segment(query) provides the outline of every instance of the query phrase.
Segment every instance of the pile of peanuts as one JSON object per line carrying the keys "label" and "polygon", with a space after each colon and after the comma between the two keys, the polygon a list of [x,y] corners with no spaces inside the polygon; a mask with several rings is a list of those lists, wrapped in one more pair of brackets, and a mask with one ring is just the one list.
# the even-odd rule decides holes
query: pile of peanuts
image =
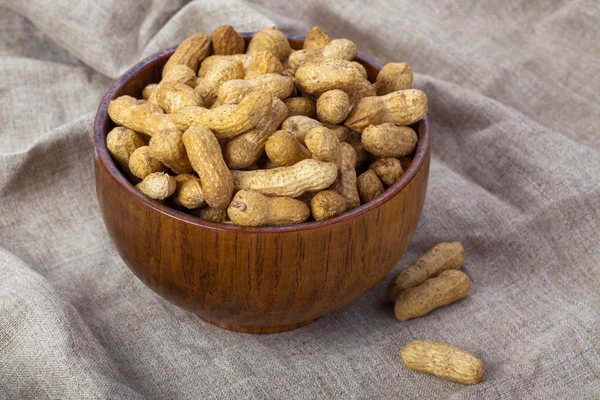
{"label": "pile of peanuts", "polygon": [[404,63],[390,63],[384,66],[373,84],[368,80],[365,68],[353,60],[357,55],[357,46],[348,39],[331,39],[326,31],[317,27],[311,28],[302,50],[294,51],[283,33],[273,27],[258,32],[245,48],[244,38],[231,26],[225,25],[214,30],[211,35],[196,34],[185,39],[164,66],[160,82],[145,86],[141,99],[123,95],[109,102],[108,115],[117,126],[107,136],[107,146],[114,159],[135,180],[142,180],[135,186],[147,196],[210,221],[245,226],[284,225],[333,218],[376,198],[399,179],[409,164],[419,138],[411,126],[427,114],[427,98],[424,92],[411,88],[413,77],[411,67]]}

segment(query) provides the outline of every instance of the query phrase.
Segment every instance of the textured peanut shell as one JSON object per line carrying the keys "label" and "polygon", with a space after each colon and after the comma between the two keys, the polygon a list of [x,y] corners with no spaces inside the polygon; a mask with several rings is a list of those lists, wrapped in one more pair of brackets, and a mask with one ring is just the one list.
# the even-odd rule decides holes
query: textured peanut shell
{"label": "textured peanut shell", "polygon": [[352,64],[366,81],[368,79],[368,75],[366,70],[364,66],[361,63],[354,61],[353,60]]}
{"label": "textured peanut shell", "polygon": [[201,125],[197,125],[189,128],[183,135],[183,141],[192,166],[200,178],[202,185],[202,189],[206,203],[214,208],[221,209],[226,209],[233,195],[233,181],[232,176],[223,159],[220,146],[218,141],[212,132],[207,128]]}
{"label": "textured peanut shell", "polygon": [[234,138],[227,143],[223,152],[227,165],[232,169],[237,169],[246,168],[258,160],[263,153],[266,142],[271,134],[275,132],[287,116],[288,110],[284,103],[280,100],[275,98],[268,114],[257,124],[255,128],[244,133]]}
{"label": "textured peanut shell", "polygon": [[109,102],[108,109],[108,113],[110,117],[116,124],[150,136],[162,130],[176,127],[172,120],[168,117],[160,107],[143,100],[138,100],[130,96],[121,96]]}
{"label": "textured peanut shell", "polygon": [[409,368],[419,372],[430,374],[441,378],[447,380],[464,384],[475,384],[484,380],[484,365],[482,361],[461,348],[449,344],[424,340],[414,340],[399,351],[404,362]]}
{"label": "textured peanut shell", "polygon": [[161,82],[171,81],[172,82],[178,82],[186,85],[192,87],[192,88],[196,86],[196,72],[186,65],[181,64],[172,66],[163,76]]}
{"label": "textured peanut shell", "polygon": [[157,200],[163,200],[172,195],[176,187],[176,182],[173,177],[163,172],[155,172],[150,174],[149,174],[139,183],[136,186],[140,191],[150,198]]}
{"label": "textured peanut shell", "polygon": [[230,220],[227,215],[227,209],[216,209],[207,205],[199,209],[190,210],[190,213],[202,219],[215,223],[224,223]]}
{"label": "textured peanut shell", "polygon": [[180,174],[174,177],[177,185],[172,198],[174,203],[188,209],[196,209],[206,204],[204,197],[200,180],[195,176],[191,174]]}
{"label": "textured peanut shell", "polygon": [[170,81],[161,81],[155,92],[157,104],[167,113],[174,113],[188,106],[203,106],[203,102],[202,98],[198,92],[189,86],[182,83]]}
{"label": "textured peanut shell", "polygon": [[210,37],[204,34],[196,34],[184,39],[180,44],[164,66],[162,73],[163,78],[167,74],[174,65],[186,65],[194,71],[197,71],[201,61],[209,55],[211,41]]}
{"label": "textured peanut shell", "polygon": [[266,51],[261,51],[263,52],[258,52],[251,57],[244,79],[252,79],[264,74],[271,73],[281,74],[283,71],[283,67],[281,62],[275,55],[271,53]]}
{"label": "textured peanut shell", "polygon": [[174,114],[176,123],[178,128],[183,131],[194,125],[202,125],[210,129],[218,139],[232,138],[253,128],[268,114],[271,107],[272,98],[269,94],[261,92],[254,92],[249,94],[237,105],[229,104],[225,104],[213,109],[207,109],[200,107],[187,107]]}
{"label": "textured peanut shell", "polygon": [[288,166],[293,165],[305,159],[310,159],[312,155],[308,149],[299,142],[293,133],[283,130],[279,130],[269,137],[265,145],[265,151],[270,160],[277,166]]}
{"label": "textured peanut shell", "polygon": [[258,192],[250,190],[240,190],[235,195],[227,210],[229,218],[234,224],[246,226],[285,225],[301,223],[307,220],[310,214],[308,206],[301,201],[290,197],[268,197]]}
{"label": "textured peanut shell", "polygon": [[240,54],[244,52],[245,43],[243,37],[230,25],[222,25],[213,30],[211,37],[211,43],[214,54],[219,55],[225,55]]}
{"label": "textured peanut shell", "polygon": [[357,161],[357,157],[356,152],[350,144],[346,143],[340,143],[341,163],[338,179],[333,186],[334,190],[344,197],[346,202],[346,209],[349,210],[360,206],[360,199],[357,184],[357,177],[355,168]]}
{"label": "textured peanut shell", "polygon": [[324,47],[313,49],[305,49],[292,52],[289,57],[287,66],[292,69],[296,69],[303,63],[311,61],[318,61],[326,59],[330,59],[345,60],[349,61],[355,58],[358,52],[357,46],[351,41],[347,39],[335,39],[328,43]]}
{"label": "textured peanut shell", "polygon": [[361,143],[368,152],[377,156],[388,157],[394,157],[405,156],[412,153],[417,146],[418,138],[417,134],[412,128],[405,126],[397,126],[391,123],[386,123],[379,125],[369,126],[363,132],[361,138]]}
{"label": "textured peanut shell", "polygon": [[457,269],[461,268],[465,264],[466,253],[462,244],[458,242],[443,242],[436,245],[429,250],[422,256],[406,268],[398,273],[390,282],[387,289],[388,299],[393,302],[401,291],[413,287],[417,286],[429,279],[438,276],[442,271]]}
{"label": "textured peanut shell", "polygon": [[325,127],[317,127],[310,130],[305,137],[305,143],[307,148],[311,152],[314,159],[327,162],[332,162],[339,166],[341,165],[340,143],[336,134],[331,130]]}
{"label": "textured peanut shell", "polygon": [[284,99],[290,96],[294,88],[294,78],[287,77],[274,73],[260,75],[255,78],[247,80],[243,79],[236,79],[227,81],[220,86],[217,93],[219,101],[224,104],[226,103],[237,104],[241,102],[245,96],[250,93],[258,91],[267,93],[280,99]]}
{"label": "textured peanut shell", "polygon": [[332,190],[324,190],[315,194],[312,198],[310,204],[312,216],[317,221],[330,219],[342,214],[346,211],[346,199],[340,194]]}
{"label": "textured peanut shell", "polygon": [[412,88],[413,78],[413,72],[411,67],[405,63],[388,63],[382,68],[377,77],[376,84],[377,95],[380,96],[388,94],[393,92]]}
{"label": "textured peanut shell", "polygon": [[332,124],[337,124],[345,120],[350,111],[350,101],[348,96],[345,92],[335,89],[326,92],[320,95],[316,103],[316,111],[319,121]]}
{"label": "textured peanut shell", "polygon": [[419,121],[427,114],[427,96],[421,90],[415,89],[399,90],[383,96],[371,96],[362,98],[354,107],[344,124],[351,129],[361,132],[370,125],[379,125],[385,123],[392,123],[396,125],[410,125]]}
{"label": "textured peanut shell", "polygon": [[386,157],[379,159],[372,163],[369,168],[373,170],[377,175],[384,185],[385,187],[389,187],[399,180],[403,173],[404,172],[401,164],[399,160],[395,158],[389,157]]}
{"label": "textured peanut shell", "polygon": [[284,100],[284,102],[288,108],[290,116],[304,116],[312,118],[316,115],[316,106],[314,101],[308,98],[304,97],[291,97]]}
{"label": "textured peanut shell", "polygon": [[249,43],[246,54],[253,55],[261,51],[267,51],[272,53],[282,62],[286,60],[292,51],[289,43],[285,35],[274,27],[270,27],[257,32],[252,38]]}
{"label": "textured peanut shell", "polygon": [[198,77],[202,78],[206,76],[208,73],[216,68],[219,68],[219,64],[223,61],[237,61],[241,62],[245,71],[246,71],[248,67],[252,57],[245,54],[235,54],[231,55],[214,55],[210,56],[203,60],[198,71]]}
{"label": "textured peanut shell", "polygon": [[319,95],[329,90],[338,89],[346,92],[357,88],[364,80],[359,72],[350,61],[342,60],[333,60],[325,60],[313,62],[306,62],[299,66],[295,76],[297,88],[303,93],[314,95]]}
{"label": "textured peanut shell", "polygon": [[436,277],[428,279],[418,286],[405,289],[399,293],[394,302],[394,311],[396,318],[400,321],[404,322],[414,318],[421,317],[438,308],[449,304],[465,297],[468,293],[470,289],[470,279],[464,272],[456,270],[446,270]]}
{"label": "textured peanut shell", "polygon": [[374,199],[383,193],[385,189],[382,183],[377,176],[374,171],[369,169],[358,176],[357,181],[357,186],[359,194],[360,199],[363,204],[367,203]]}
{"label": "textured peanut shell", "polygon": [[321,48],[328,44],[332,40],[330,36],[326,30],[317,26],[312,26],[307,35],[303,45],[303,49],[314,49]]}
{"label": "textured peanut shell", "polygon": [[182,133],[177,129],[167,129],[159,132],[151,138],[149,144],[151,156],[159,161],[168,167],[177,174],[187,173],[192,171],[192,167],[188,158],[185,147],[182,140]]}
{"label": "textured peanut shell", "polygon": [[224,59],[215,65],[215,67],[205,74],[201,82],[197,85],[195,89],[201,96],[205,105],[209,108],[217,99],[217,93],[220,87],[227,81],[243,78],[245,73],[242,63],[240,61],[233,59]]}
{"label": "textured peanut shell", "polygon": [[312,118],[304,116],[290,116],[282,122],[281,128],[288,131],[292,132],[296,137],[301,144],[305,144],[305,137],[308,132],[309,131],[314,128],[323,126],[320,122]]}
{"label": "textured peanut shell", "polygon": [[133,175],[141,179],[143,179],[151,173],[167,171],[167,167],[159,161],[151,156],[151,154],[149,146],[141,146],[132,152],[129,159],[129,169]]}
{"label": "textured peanut shell", "polygon": [[356,87],[347,91],[349,98],[350,108],[354,107],[362,98],[376,96],[376,90],[375,85],[371,84],[368,80],[364,79],[359,83]]}
{"label": "textured peanut shell", "polygon": [[335,180],[337,176],[337,166],[333,163],[307,159],[300,162],[292,166],[279,167],[267,170],[245,171],[232,171],[236,189],[243,190],[255,190],[267,196],[278,196],[297,197],[308,191],[316,191],[324,189],[330,186]]}
{"label": "textured peanut shell", "polygon": [[138,148],[146,145],[145,141],[133,130],[123,127],[116,127],[109,132],[106,139],[107,148],[115,160],[122,167],[128,169],[129,163],[129,159],[132,153]]}
{"label": "textured peanut shell", "polygon": [[142,97],[144,100],[148,100],[148,99],[156,89],[158,85],[157,83],[153,83],[146,85],[142,91]]}
{"label": "textured peanut shell", "polygon": [[333,131],[336,135],[339,141],[342,142],[347,140],[350,130],[346,127],[342,125],[338,125],[332,124],[325,122],[323,122],[322,125],[327,128]]}

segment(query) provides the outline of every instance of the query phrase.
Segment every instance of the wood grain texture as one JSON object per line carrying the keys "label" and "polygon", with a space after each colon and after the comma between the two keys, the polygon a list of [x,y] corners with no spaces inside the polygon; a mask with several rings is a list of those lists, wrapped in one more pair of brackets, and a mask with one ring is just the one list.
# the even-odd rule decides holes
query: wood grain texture
{"label": "wood grain texture", "polygon": [[[247,333],[270,333],[281,332],[302,326],[325,314],[346,306],[371,289],[388,274],[406,249],[415,231],[425,199],[430,159],[430,143],[429,124],[426,118],[415,126],[420,138],[413,162],[401,179],[375,200],[331,220],[281,227],[246,228],[208,222],[153,201],[138,192],[110,157],[105,144],[106,135],[114,126],[106,112],[109,100],[124,94],[140,97],[144,85],[160,80],[162,67],[175,48],[170,48],[145,59],[119,78],[106,94],[98,110],[94,128],[96,186],[99,205],[108,231],[124,261],[140,280],[165,299],[195,313],[205,320],[223,328]],[[358,59],[367,69],[370,80],[374,81],[381,65],[359,53]],[[302,37],[288,36],[294,50],[302,47]],[[244,34],[247,43],[252,34]]]}

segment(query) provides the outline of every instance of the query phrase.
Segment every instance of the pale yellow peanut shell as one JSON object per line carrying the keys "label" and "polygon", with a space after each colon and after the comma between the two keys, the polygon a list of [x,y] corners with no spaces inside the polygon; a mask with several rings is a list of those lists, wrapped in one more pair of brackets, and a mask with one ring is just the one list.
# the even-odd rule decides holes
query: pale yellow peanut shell
{"label": "pale yellow peanut shell", "polygon": [[146,85],[142,91],[142,97],[144,100],[148,100],[148,99],[156,89],[158,85],[157,83],[153,83]]}
{"label": "pale yellow peanut shell", "polygon": [[366,81],[368,79],[368,75],[366,70],[364,66],[360,63],[355,61],[353,61],[352,64]]}
{"label": "pale yellow peanut shell", "polygon": [[358,176],[357,181],[357,186],[360,198],[363,204],[367,203],[371,201],[383,193],[385,189],[382,183],[377,176],[374,171],[369,169]]}
{"label": "pale yellow peanut shell", "polygon": [[268,114],[252,129],[234,138],[227,143],[223,152],[227,165],[232,169],[237,169],[246,168],[257,161],[263,154],[266,142],[271,134],[275,132],[288,115],[288,110],[284,103],[279,99],[275,98]]}
{"label": "pale yellow peanut shell", "polygon": [[405,63],[388,63],[382,68],[377,77],[376,82],[376,87],[377,95],[380,96],[388,94],[393,92],[412,88],[413,76],[413,72],[410,66]]}
{"label": "pale yellow peanut shell", "polygon": [[176,187],[176,182],[173,177],[163,172],[155,172],[149,174],[139,183],[136,186],[140,191],[150,198],[157,200],[163,200],[172,195]]}
{"label": "pale yellow peanut shell", "polygon": [[240,61],[233,59],[223,59],[212,69],[205,74],[201,82],[197,85],[195,89],[201,96],[205,105],[209,108],[218,98],[217,93],[219,89],[225,82],[243,78],[245,73],[242,63]]}
{"label": "pale yellow peanut shell", "polygon": [[269,137],[265,145],[265,151],[270,160],[277,166],[288,166],[293,165],[302,160],[311,158],[313,156],[308,149],[300,143],[292,132],[283,130],[279,130]]}
{"label": "pale yellow peanut shell", "polygon": [[202,189],[205,200],[207,204],[214,208],[221,209],[226,209],[233,195],[233,179],[231,173],[224,162],[219,143],[214,134],[206,127],[199,125],[195,125],[185,131],[182,138],[190,161],[193,168],[198,175],[202,184]]}
{"label": "pale yellow peanut shell", "polygon": [[163,76],[161,82],[171,81],[172,82],[178,82],[184,84],[193,88],[196,86],[196,72],[186,65],[179,64],[171,67]]}
{"label": "pale yellow peanut shell", "polygon": [[361,143],[366,150],[373,155],[385,157],[394,157],[405,156],[412,153],[417,146],[418,138],[417,134],[412,128],[405,126],[397,126],[391,123],[386,123],[378,125],[373,125],[366,128],[361,135]]}
{"label": "pale yellow peanut shell", "polygon": [[304,97],[291,97],[284,100],[284,102],[288,108],[290,116],[304,116],[312,118],[316,115],[316,107],[315,102],[311,99]]}
{"label": "pale yellow peanut shell", "polygon": [[186,107],[173,115],[178,128],[183,131],[194,125],[203,125],[210,129],[218,139],[232,138],[253,128],[268,114],[272,103],[272,96],[267,93],[261,92],[252,92],[244,97],[244,98],[238,105],[228,104],[224,104],[216,108],[210,110],[200,107]]}
{"label": "pale yellow peanut shell", "polygon": [[240,103],[247,94],[258,91],[267,93],[280,99],[284,99],[290,96],[294,88],[294,78],[284,76],[274,73],[268,73],[256,77],[252,79],[236,79],[227,81],[220,86],[217,93],[219,101],[223,104],[227,103],[236,104]]}
{"label": "pale yellow peanut shell", "polygon": [[129,159],[129,169],[133,175],[141,179],[143,179],[151,173],[160,172],[166,172],[168,168],[159,161],[151,156],[151,154],[149,146],[141,146],[132,152]]}
{"label": "pale yellow peanut shell", "polygon": [[155,134],[151,139],[149,143],[150,151],[151,156],[159,161],[168,167],[177,174],[184,174],[192,171],[192,167],[188,158],[185,147],[182,140],[182,133],[177,129],[166,129]]}
{"label": "pale yellow peanut shell", "polygon": [[400,321],[404,322],[414,318],[421,317],[438,308],[449,304],[465,297],[468,293],[470,289],[470,279],[464,272],[456,270],[445,270],[436,277],[428,279],[418,286],[402,290],[397,296],[394,302],[394,311],[396,318]]}
{"label": "pale yellow peanut shell", "polygon": [[330,59],[345,60],[349,61],[354,59],[357,55],[358,51],[356,44],[347,39],[335,39],[328,43],[324,47],[313,49],[305,49],[292,52],[288,60],[288,67],[292,69],[296,69],[303,63],[311,61],[318,61],[326,59]]}
{"label": "pale yellow peanut shell", "polygon": [[211,37],[211,43],[214,54],[219,55],[225,55],[240,54],[244,52],[245,43],[243,37],[230,25],[222,25],[213,30]]}
{"label": "pale yellow peanut shell", "polygon": [[210,37],[204,34],[196,34],[184,39],[180,44],[164,66],[162,73],[163,78],[167,74],[174,65],[184,64],[194,71],[197,71],[201,61],[209,55],[211,41]]}
{"label": "pale yellow peanut shell", "polygon": [[453,269],[457,269],[463,266],[465,262],[466,254],[464,247],[460,242],[443,242],[434,246],[418,259],[406,268],[398,273],[390,282],[387,289],[387,293],[389,300],[393,302],[401,291],[405,289],[417,286],[426,281],[427,279],[438,276],[442,271]]}
{"label": "pale yellow peanut shell", "polygon": [[337,124],[345,120],[350,111],[350,101],[348,96],[345,92],[335,89],[326,92],[320,95],[316,103],[316,111],[318,120],[322,122],[333,124]]}
{"label": "pale yellow peanut shell", "polygon": [[133,130],[123,127],[116,127],[109,132],[106,139],[107,148],[117,163],[122,167],[128,169],[129,165],[129,159],[132,153],[138,148],[146,145],[145,140]]}
{"label": "pale yellow peanut shell", "polygon": [[312,26],[307,35],[303,45],[303,49],[313,49],[322,48],[332,40],[330,36],[326,30],[317,26]]}
{"label": "pale yellow peanut shell", "polygon": [[303,93],[314,95],[319,95],[329,90],[338,89],[347,92],[357,88],[364,80],[361,74],[352,63],[351,61],[326,59],[326,60],[306,62],[299,66],[295,74],[296,84],[297,88]]}
{"label": "pale yellow peanut shell", "polygon": [[176,127],[172,119],[165,115],[163,110],[157,105],[148,102],[144,100],[138,100],[130,96],[121,96],[109,102],[108,109],[108,113],[110,117],[117,125],[121,125],[137,132],[151,136],[156,133],[162,130]]}
{"label": "pale yellow peanut shell", "polygon": [[274,54],[282,62],[286,60],[292,51],[289,43],[285,35],[274,27],[270,27],[257,32],[255,35],[250,41],[245,54],[252,55],[261,51],[268,51]]}
{"label": "pale yellow peanut shell", "polygon": [[371,96],[362,98],[353,108],[350,114],[344,123],[348,128],[361,132],[370,125],[379,125],[385,123],[392,123],[396,125],[410,125],[419,121],[427,114],[427,96],[421,90],[415,89],[399,90],[383,96]]}
{"label": "pale yellow peanut shell", "polygon": [[481,360],[459,347],[444,343],[425,340],[416,340],[409,343],[399,351],[404,362],[409,368],[419,372],[433,375],[443,379],[464,384],[475,384],[484,380],[484,365]]}
{"label": "pale yellow peanut shell", "polygon": [[174,113],[188,106],[203,106],[203,102],[202,98],[198,92],[189,86],[182,83],[170,81],[161,81],[161,82],[156,89],[155,94],[157,104],[167,113]]}
{"label": "pale yellow peanut shell", "polygon": [[330,219],[342,214],[346,211],[346,199],[340,194],[332,190],[324,190],[315,194],[312,198],[310,204],[312,216],[317,221]]}
{"label": "pale yellow peanut shell", "polygon": [[286,225],[300,223],[306,221],[310,214],[308,206],[301,201],[290,197],[268,197],[256,191],[250,190],[240,190],[235,195],[227,210],[230,220],[235,224],[245,226]]}
{"label": "pale yellow peanut shell", "polygon": [[290,116],[282,122],[281,129],[289,131],[293,133],[301,144],[305,144],[305,137],[308,132],[309,131],[314,128],[323,126],[320,122],[312,118],[304,116]]}
{"label": "pale yellow peanut shell", "polygon": [[325,127],[317,127],[310,130],[305,137],[305,143],[307,148],[311,152],[314,159],[327,162],[332,162],[339,166],[341,165],[340,143],[336,134],[331,130]]}
{"label": "pale yellow peanut shell", "polygon": [[281,61],[272,53],[265,51],[255,53],[251,58],[244,78],[245,79],[252,79],[264,74],[271,73],[282,74],[283,68]]}
{"label": "pale yellow peanut shell", "polygon": [[346,204],[346,209],[349,210],[360,206],[360,199],[358,191],[356,169],[357,157],[356,152],[350,144],[342,142],[340,143],[341,163],[338,179],[332,188],[345,198]]}
{"label": "pale yellow peanut shell", "polygon": [[232,55],[213,55],[208,57],[202,62],[198,71],[198,77],[203,78],[210,72],[218,68],[222,61],[237,61],[241,62],[243,67],[245,71],[247,70],[252,57],[245,54],[234,54]]}
{"label": "pale yellow peanut shell", "polygon": [[297,197],[308,191],[316,191],[324,189],[328,187],[334,182],[338,175],[337,166],[333,163],[307,159],[300,162],[292,166],[279,167],[266,170],[244,171],[232,171],[236,189],[255,190],[267,196],[278,196]]}
{"label": "pale yellow peanut shell", "polygon": [[206,204],[204,197],[200,180],[195,176],[191,174],[180,174],[175,177],[177,186],[172,198],[174,203],[188,209],[196,209]]}
{"label": "pale yellow peanut shell", "polygon": [[385,186],[389,187],[399,180],[403,173],[404,172],[401,164],[399,160],[395,158],[391,157],[384,157],[375,161],[371,164],[369,168],[375,171],[375,172]]}
{"label": "pale yellow peanut shell", "polygon": [[346,91],[348,95],[350,104],[350,108],[354,107],[362,98],[376,96],[376,90],[375,85],[371,84],[368,80],[364,79],[357,84],[355,88]]}

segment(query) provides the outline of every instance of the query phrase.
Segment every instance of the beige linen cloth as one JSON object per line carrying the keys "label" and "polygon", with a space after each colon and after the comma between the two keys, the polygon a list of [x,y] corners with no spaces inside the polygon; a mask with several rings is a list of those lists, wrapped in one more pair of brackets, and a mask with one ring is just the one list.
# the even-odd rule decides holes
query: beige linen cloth
{"label": "beige linen cloth", "polygon": [[[0,399],[596,399],[600,393],[600,9],[598,1],[360,1],[243,2],[239,1],[0,0],[0,381]],[[253,31],[276,23],[285,32],[303,34],[313,23],[324,27],[334,36],[354,40],[362,51],[383,61],[407,61],[418,74],[414,85],[429,94],[433,153],[427,200],[417,232],[396,272],[439,241],[460,240],[468,250],[465,270],[473,280],[471,293],[459,302],[407,323],[396,322],[384,292],[391,275],[353,304],[300,329],[283,334],[256,336],[223,331],[161,299],[134,277],[121,260],[105,230],[96,201],[93,169],[92,120],[101,97],[115,78],[139,60],[198,31],[207,32],[227,22],[241,31]],[[467,387],[409,370],[402,362],[398,350],[414,338],[449,342],[471,351],[485,361],[485,382]]]}

